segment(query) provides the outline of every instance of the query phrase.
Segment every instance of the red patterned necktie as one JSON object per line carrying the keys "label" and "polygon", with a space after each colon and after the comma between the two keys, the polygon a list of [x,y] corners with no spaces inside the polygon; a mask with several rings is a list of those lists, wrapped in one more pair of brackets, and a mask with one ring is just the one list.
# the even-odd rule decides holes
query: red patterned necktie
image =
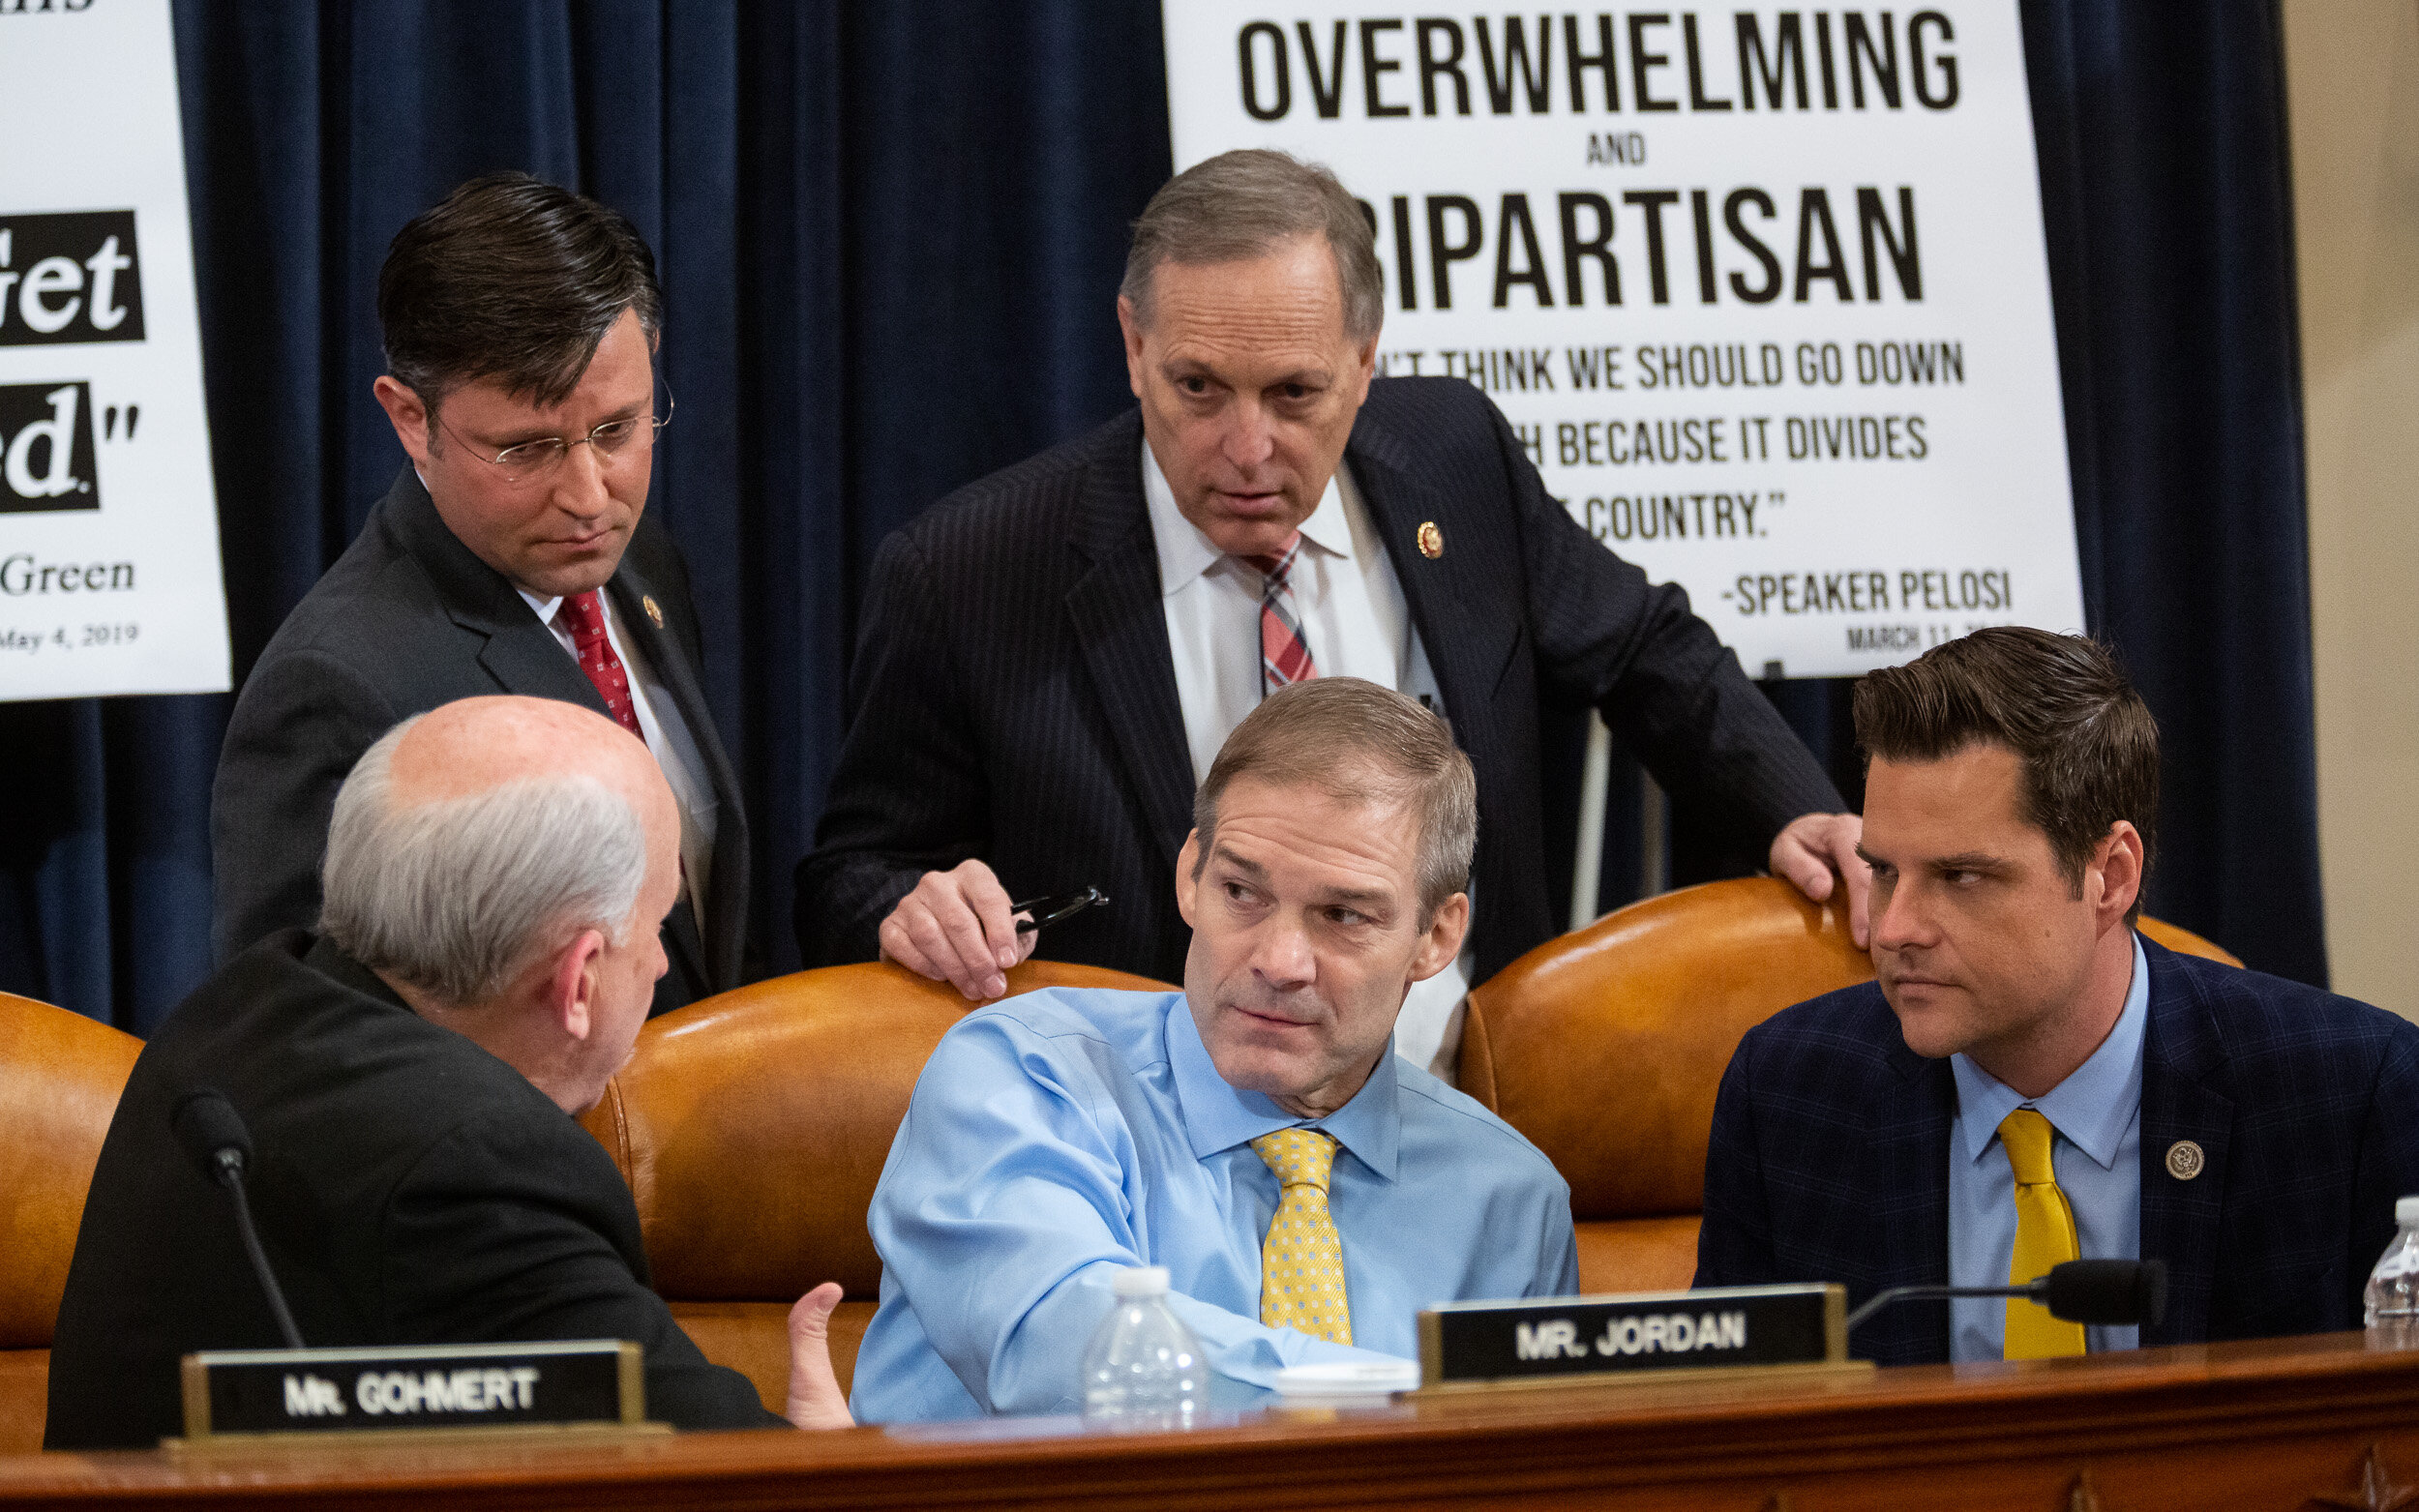
{"label": "red patterned necktie", "polygon": [[563,597],[557,612],[571,633],[579,665],[600,695],[609,713],[630,733],[644,739],[636,714],[626,668],[612,648],[609,637],[599,589]]}
{"label": "red patterned necktie", "polygon": [[1276,555],[1245,555],[1239,558],[1262,573],[1265,582],[1261,618],[1262,678],[1263,696],[1279,688],[1319,675],[1310,651],[1302,636],[1290,586],[1290,573],[1299,550],[1301,538],[1298,532],[1290,538],[1283,552]]}

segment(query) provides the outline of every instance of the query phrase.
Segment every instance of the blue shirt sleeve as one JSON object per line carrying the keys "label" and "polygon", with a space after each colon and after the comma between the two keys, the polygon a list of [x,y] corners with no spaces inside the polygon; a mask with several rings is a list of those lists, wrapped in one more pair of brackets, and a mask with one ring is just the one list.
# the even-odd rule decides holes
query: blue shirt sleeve
{"label": "blue shirt sleeve", "polygon": [[[1579,1294],[1581,1290],[1575,1240],[1575,1228],[1568,1220],[1568,1202],[1566,1195],[1560,1214],[1550,1214],[1541,1226],[1542,1236],[1538,1283],[1528,1294],[1534,1296],[1566,1296]],[[1564,1220],[1558,1223],[1552,1220],[1558,1216]]]}

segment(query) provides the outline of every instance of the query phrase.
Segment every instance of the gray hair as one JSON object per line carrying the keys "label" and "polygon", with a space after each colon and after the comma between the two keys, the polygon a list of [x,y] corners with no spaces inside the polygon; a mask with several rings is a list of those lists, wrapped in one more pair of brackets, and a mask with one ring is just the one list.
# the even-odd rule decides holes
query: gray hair
{"label": "gray hair", "polygon": [[1264,255],[1281,243],[1311,235],[1325,236],[1336,267],[1346,335],[1357,343],[1376,338],[1384,320],[1384,274],[1376,253],[1372,224],[1360,204],[1326,166],[1302,163],[1283,151],[1242,148],[1203,161],[1161,187],[1136,222],[1120,295],[1132,305],[1138,324],[1150,324],[1152,274],[1162,261],[1193,266],[1248,260]]}
{"label": "gray hair", "polygon": [[1454,893],[1467,890],[1478,824],[1475,774],[1469,758],[1454,745],[1448,722],[1411,697],[1360,679],[1333,675],[1294,683],[1271,694],[1231,733],[1195,796],[1194,823],[1199,836],[1193,875],[1198,877],[1214,841],[1219,801],[1231,783],[1247,776],[1276,786],[1307,785],[1343,803],[1402,802],[1419,819],[1418,880],[1422,927]]}
{"label": "gray hair", "polygon": [[321,931],[355,960],[455,1006],[484,1002],[502,991],[538,954],[584,929],[601,929],[615,946],[623,945],[648,863],[644,824],[627,799],[591,776],[564,774],[516,780],[480,793],[398,808],[392,797],[394,751],[420,716],[392,728],[364,754],[337,794],[323,867]]}

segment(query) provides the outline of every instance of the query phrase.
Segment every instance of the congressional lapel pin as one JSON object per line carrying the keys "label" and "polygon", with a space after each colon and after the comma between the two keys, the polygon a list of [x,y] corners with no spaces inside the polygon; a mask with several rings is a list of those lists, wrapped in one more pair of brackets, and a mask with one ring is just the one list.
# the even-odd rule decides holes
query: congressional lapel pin
{"label": "congressional lapel pin", "polygon": [[651,595],[642,596],[642,608],[655,628],[659,630],[663,629],[665,622],[662,610]]}
{"label": "congressional lapel pin", "polygon": [[1444,553],[1444,540],[1440,528],[1432,521],[1426,521],[1419,525],[1417,535],[1419,548],[1424,556],[1432,560],[1441,558]]}
{"label": "congressional lapel pin", "polygon": [[2189,1181],[2196,1177],[2205,1168],[2205,1156],[2201,1146],[2190,1140],[2182,1140],[2171,1144],[2166,1152],[2165,1162],[2168,1173],[2177,1180]]}

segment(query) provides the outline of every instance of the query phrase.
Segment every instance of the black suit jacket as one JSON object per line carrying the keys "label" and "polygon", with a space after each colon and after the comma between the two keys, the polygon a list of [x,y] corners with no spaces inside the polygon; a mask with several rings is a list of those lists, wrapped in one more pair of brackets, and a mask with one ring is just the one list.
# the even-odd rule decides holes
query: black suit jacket
{"label": "black suit jacket", "polygon": [[[364,751],[398,722],[462,697],[508,693],[553,698],[607,712],[593,685],[507,580],[469,550],[446,526],[408,464],[352,544],[289,615],[247,679],[225,736],[213,792],[214,945],[222,963],[278,929],[317,926],[321,862],[337,790]],[[736,776],[718,737],[700,679],[701,640],[685,563],[651,515],[642,515],[608,589],[624,633],[653,667],[697,743],[718,808],[704,937],[688,906],[675,905],[663,928],[670,968],[656,989],[655,1013],[741,985],[749,888],[749,835]],[[650,598],[665,616],[660,630],[643,607]]]}
{"label": "black suit jacket", "polygon": [[[851,720],[812,852],[798,868],[796,927],[810,964],[874,958],[879,924],[922,873],[979,856],[1018,898],[1101,885],[1115,903],[1052,929],[1048,956],[1180,981],[1188,935],[1173,902],[1173,863],[1190,825],[1193,781],[1142,479],[1140,416],[1132,411],[1090,434],[964,489],[887,539],[877,557],[851,676]],[[1825,774],[1675,586],[1657,586],[1585,534],[1548,494],[1504,418],[1478,389],[1453,379],[1375,380],[1345,455],[1402,587],[1456,736],[1478,772],[1479,817],[1474,950],[1481,979],[1552,934],[1541,834],[1539,696],[1592,702],[1670,791],[1727,819],[1738,843],[1760,850],[1794,816],[1842,806]],[[1417,547],[1423,522],[1441,529],[1444,551],[1432,560]]]}
{"label": "black suit jacket", "polygon": [[[2392,1236],[2395,1200],[2419,1189],[2419,1027],[2380,1010],[2276,978],[2173,953],[2144,939],[2151,979],[2140,1118],[2141,1255],[2168,1264],[2170,1292],[2165,1322],[2139,1332],[2142,1347],[2357,1328],[2366,1279]],[[1851,1307],[1888,1287],[1948,1284],[1948,1171],[1956,1104],[1952,1066],[1909,1051],[1878,985],[1866,983],[1786,1010],[1746,1035],[1720,1084],[1709,1146],[1696,1286],[1831,1281],[1846,1284]],[[1899,1303],[1866,1322],[1850,1342],[1853,1352],[1888,1365],[1947,1360],[1951,1316],[1947,1303]],[[2199,1144],[2206,1165],[2188,1180],[2169,1173],[2166,1152],[2184,1139]]]}
{"label": "black suit jacket", "polygon": [[219,1087],[246,1121],[254,1143],[249,1196],[264,1247],[306,1345],[314,1348],[612,1338],[642,1345],[649,1417],[690,1429],[779,1426],[745,1377],[706,1362],[651,1290],[635,1202],[611,1160],[593,1139],[518,1072],[461,1035],[418,1018],[380,980],[328,942],[291,930],[249,949],[183,1003],[143,1049],[114,1115],[89,1192],[51,1347],[46,1448],[149,1447],[181,1428],[178,1357],[197,1350],[281,1348],[281,1337],[242,1248],[229,1199],[181,1147],[168,1121],[174,1101],[195,1086]]}

